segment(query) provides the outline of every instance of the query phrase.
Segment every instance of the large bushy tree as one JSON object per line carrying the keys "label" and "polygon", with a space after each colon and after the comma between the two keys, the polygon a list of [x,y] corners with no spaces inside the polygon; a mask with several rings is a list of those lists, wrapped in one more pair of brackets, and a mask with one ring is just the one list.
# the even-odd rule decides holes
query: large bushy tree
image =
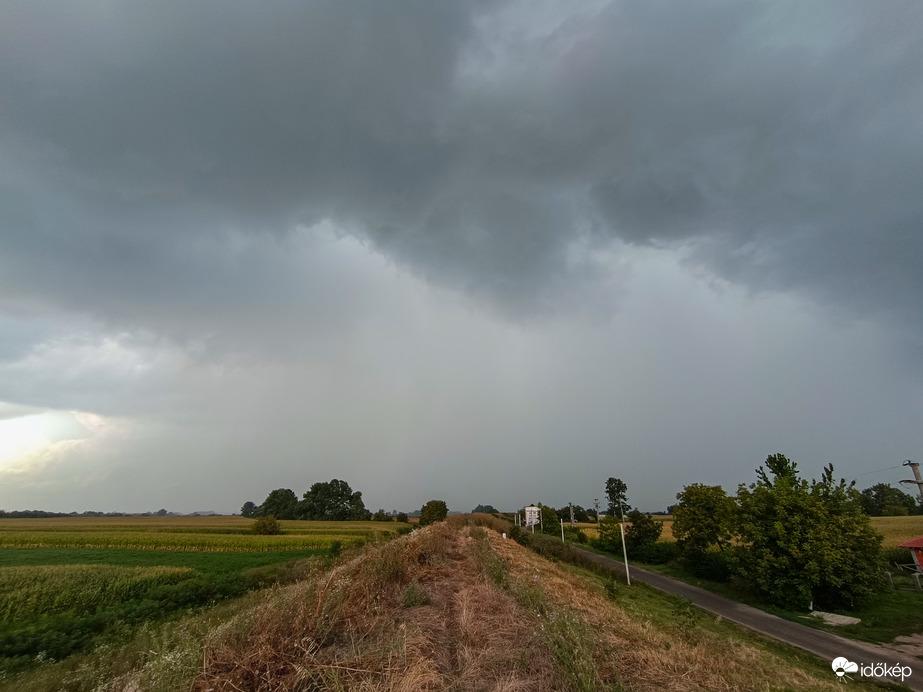
{"label": "large bushy tree", "polygon": [[684,487],[683,491],[677,494],[678,504],[674,506],[672,531],[681,549],[690,557],[699,557],[714,546],[723,551],[730,545],[735,507],[734,499],[728,497],[722,486],[709,486],[702,484],[693,484]]}
{"label": "large bushy tree", "polygon": [[297,518],[297,514],[298,502],[297,497],[293,491],[289,489],[276,489],[271,492],[260,506],[256,512],[256,516],[266,516],[271,515],[278,519],[293,519]]}
{"label": "large bushy tree", "polygon": [[439,500],[431,500],[422,506],[420,514],[419,526],[424,526],[441,521],[446,519],[448,511],[445,501]]}
{"label": "large bushy tree", "polygon": [[298,516],[303,519],[332,521],[363,520],[371,517],[371,513],[365,508],[361,492],[352,490],[347,482],[339,479],[333,479],[328,482],[314,483],[304,495],[302,501],[298,503]]}
{"label": "large bushy tree", "polygon": [[251,518],[255,517],[259,508],[252,501],[248,501],[243,504],[241,511],[241,515],[247,518]]}
{"label": "large bushy tree", "polygon": [[861,491],[861,503],[864,511],[870,516],[890,516],[914,514],[917,512],[917,503],[912,496],[897,488],[891,487],[890,484],[880,483]]}
{"label": "large bushy tree", "polygon": [[625,533],[626,549],[630,558],[642,560],[646,558],[650,549],[659,540],[663,527],[663,523],[655,520],[650,516],[635,509],[628,514],[626,518],[630,525],[626,526]]}
{"label": "large bushy tree", "polygon": [[780,453],[767,458],[765,467],[757,469],[758,482],[738,489],[737,533],[742,544],[740,576],[764,594],[767,599],[783,607],[805,610],[812,602],[816,607],[833,608],[851,607],[872,593],[879,581],[878,565],[881,537],[872,528],[869,517],[862,511],[859,494],[852,485],[834,481],[832,465],[825,468],[821,480],[809,483],[799,477],[796,464]]}

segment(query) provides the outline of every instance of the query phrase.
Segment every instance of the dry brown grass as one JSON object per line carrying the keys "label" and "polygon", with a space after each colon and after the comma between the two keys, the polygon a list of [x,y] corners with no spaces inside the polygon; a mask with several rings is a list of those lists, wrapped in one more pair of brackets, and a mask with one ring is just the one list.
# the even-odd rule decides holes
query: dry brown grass
{"label": "dry brown grass", "polygon": [[[369,547],[358,557],[296,585],[272,590],[263,601],[214,632],[205,646],[203,670],[192,687],[199,692],[226,690],[355,690],[365,692],[411,692],[448,689],[495,692],[621,689],[640,691],[839,689],[834,679],[820,678],[779,655],[705,628],[653,624],[650,620],[633,616],[605,597],[599,583],[573,575],[494,531],[465,528],[465,523],[493,527],[493,518],[452,518],[450,522],[433,525],[384,545]],[[561,651],[572,644],[590,652],[592,688],[561,660]],[[590,639],[583,642],[566,642],[556,649],[543,628],[555,616],[577,624],[570,631]],[[400,596],[412,581],[427,592],[428,604],[407,607]],[[499,564],[504,568],[500,579],[492,568]]]}
{"label": "dry brown grass", "polygon": [[[700,628],[656,627],[649,621],[632,617],[605,597],[600,589],[591,589],[586,581],[565,572],[553,564],[513,542],[491,535],[491,543],[497,552],[509,560],[512,578],[539,584],[551,601],[581,615],[594,629],[606,649],[613,651],[612,668],[600,667],[601,672],[621,676],[627,689],[643,691],[664,690],[671,692],[698,690],[770,690],[785,689],[838,690],[835,679],[819,678],[793,665],[790,661],[741,641],[731,641]],[[606,682],[614,684],[619,681],[610,677]]]}
{"label": "dry brown grass", "polygon": [[[370,550],[319,578],[274,591],[263,603],[214,635],[206,647],[204,669],[195,684],[194,690],[313,690],[340,689],[378,691],[442,690],[451,687],[462,690],[554,690],[555,670],[529,623],[510,596],[489,584],[467,548],[470,537],[443,522]],[[429,593],[429,605],[403,607],[400,594],[413,578]]]}

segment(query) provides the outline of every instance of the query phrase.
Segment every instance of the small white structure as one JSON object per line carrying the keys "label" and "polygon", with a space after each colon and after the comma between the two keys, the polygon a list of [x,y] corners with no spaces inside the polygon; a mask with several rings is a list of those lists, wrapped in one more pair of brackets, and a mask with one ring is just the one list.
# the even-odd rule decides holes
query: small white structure
{"label": "small white structure", "polygon": [[528,506],[524,508],[525,516],[525,526],[534,526],[540,524],[541,515],[541,511],[539,507],[535,506]]}

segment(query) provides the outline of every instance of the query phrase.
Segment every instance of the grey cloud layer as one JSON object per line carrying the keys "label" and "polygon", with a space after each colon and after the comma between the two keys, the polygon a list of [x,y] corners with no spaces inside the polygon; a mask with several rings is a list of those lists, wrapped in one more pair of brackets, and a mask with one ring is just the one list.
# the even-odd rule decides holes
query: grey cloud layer
{"label": "grey cloud layer", "polygon": [[923,8],[918,3],[710,4],[615,3],[599,6],[408,3],[35,3],[5,6],[0,24],[0,225],[0,272],[4,304],[84,310],[121,323],[174,320],[219,310],[229,293],[265,307],[287,292],[270,265],[251,264],[232,239],[242,233],[284,242],[295,227],[327,219],[437,283],[465,289],[515,315],[544,310],[588,276],[579,252],[604,247],[614,238],[637,244],[692,242],[699,261],[720,274],[758,288],[793,288],[863,312],[890,310],[921,325],[923,136]]}

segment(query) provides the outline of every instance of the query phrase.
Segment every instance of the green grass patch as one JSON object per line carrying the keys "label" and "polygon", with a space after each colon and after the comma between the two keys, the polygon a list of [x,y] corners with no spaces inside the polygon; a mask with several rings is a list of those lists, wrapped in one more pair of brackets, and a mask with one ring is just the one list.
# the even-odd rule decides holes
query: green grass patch
{"label": "green grass patch", "polygon": [[275,583],[286,583],[305,575],[319,555],[326,555],[327,549],[251,553],[41,548],[37,549],[0,549],[0,679],[103,646],[123,640],[138,628],[238,597],[250,590]]}
{"label": "green grass patch", "polygon": [[194,575],[192,570],[182,567],[128,567],[109,565],[70,565],[19,566],[0,568],[0,622],[17,622],[45,615],[70,611],[81,612],[92,612],[102,607],[136,598],[155,586],[175,584]]}

